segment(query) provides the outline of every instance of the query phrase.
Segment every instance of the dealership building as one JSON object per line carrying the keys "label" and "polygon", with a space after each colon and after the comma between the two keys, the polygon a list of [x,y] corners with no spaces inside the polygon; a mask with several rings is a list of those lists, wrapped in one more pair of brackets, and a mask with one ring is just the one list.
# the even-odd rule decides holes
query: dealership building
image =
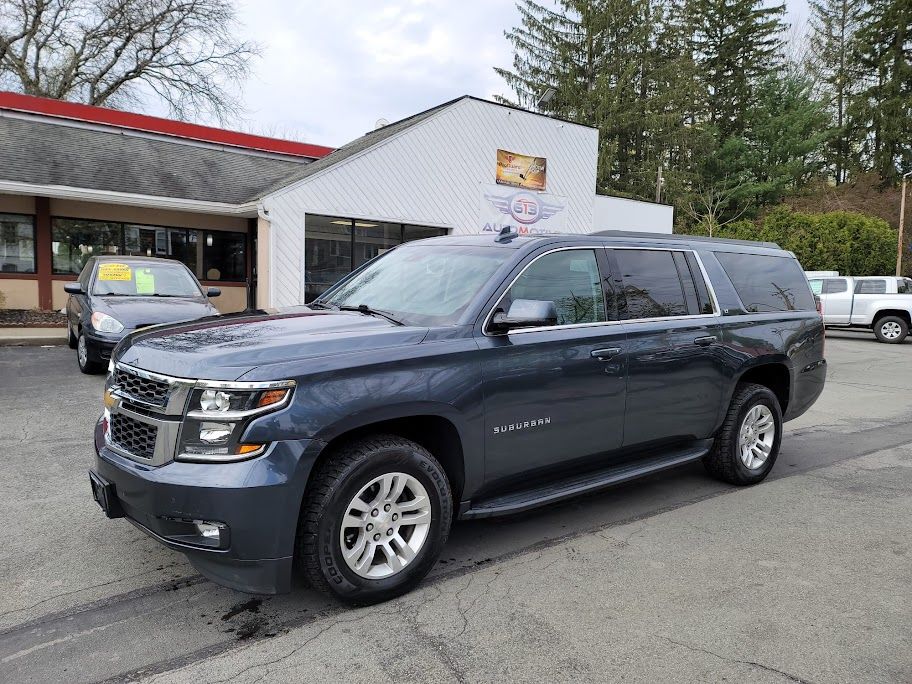
{"label": "dealership building", "polygon": [[338,149],[235,132],[120,111],[0,92],[0,288],[6,309],[61,309],[65,303],[64,283],[75,279],[86,260],[93,255],[146,255],[181,260],[206,285],[220,286],[223,295],[214,301],[223,312],[294,305],[310,300],[346,273],[395,245],[431,235],[497,232],[506,225],[521,233],[582,233],[610,229],[671,233],[673,216],[669,206],[595,194],[598,130],[468,96],[464,96],[397,122],[382,125]]}

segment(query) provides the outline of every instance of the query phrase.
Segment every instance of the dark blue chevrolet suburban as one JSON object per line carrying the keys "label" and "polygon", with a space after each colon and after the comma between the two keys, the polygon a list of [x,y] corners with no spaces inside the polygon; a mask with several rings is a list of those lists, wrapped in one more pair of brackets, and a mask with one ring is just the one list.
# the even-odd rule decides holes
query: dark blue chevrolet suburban
{"label": "dark blue chevrolet suburban", "polygon": [[512,514],[700,459],[710,474],[736,485],[758,484],[775,465],[784,422],[805,413],[821,393],[825,380],[824,326],[796,257],[770,244],[611,232],[585,236],[477,236],[436,238],[405,244],[362,266],[309,305],[272,314],[261,312],[133,332],[113,353],[105,394],[105,410],[94,435],[98,459],[90,474],[93,494],[109,517],[124,517],[164,544],[186,554],[199,571],[216,582],[245,591],[270,593],[290,590],[293,574],[349,603],[372,603],[403,593],[420,581],[438,559],[453,520]]}

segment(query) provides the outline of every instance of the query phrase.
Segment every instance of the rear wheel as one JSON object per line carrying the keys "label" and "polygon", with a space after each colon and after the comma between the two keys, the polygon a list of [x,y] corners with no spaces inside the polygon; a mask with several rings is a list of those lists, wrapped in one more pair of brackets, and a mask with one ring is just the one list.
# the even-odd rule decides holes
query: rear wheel
{"label": "rear wheel", "polygon": [[904,319],[897,316],[886,316],[877,320],[874,325],[874,332],[878,340],[883,343],[898,344],[904,341],[909,331],[909,325]]}
{"label": "rear wheel", "polygon": [[744,485],[756,484],[764,479],[770,472],[778,455],[782,432],[782,415],[778,400],[774,393],[765,386],[749,383],[743,383],[738,385],[722,426],[715,439],[712,450],[703,459],[704,465],[712,475],[731,484]]}
{"label": "rear wheel", "polygon": [[434,565],[447,539],[452,515],[452,497],[447,478],[441,466],[427,450],[412,441],[397,436],[381,435],[350,443],[337,450],[315,473],[306,493],[298,529],[297,556],[304,573],[311,585],[348,603],[364,605],[384,601],[407,592],[419,582]]}

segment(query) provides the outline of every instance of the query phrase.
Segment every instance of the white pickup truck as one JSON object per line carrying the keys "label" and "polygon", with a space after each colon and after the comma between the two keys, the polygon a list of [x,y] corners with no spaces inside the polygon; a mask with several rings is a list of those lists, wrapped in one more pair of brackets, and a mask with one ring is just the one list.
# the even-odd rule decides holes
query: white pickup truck
{"label": "white pickup truck", "polygon": [[898,344],[905,339],[912,324],[912,278],[883,276],[873,277],[809,277],[812,291],[820,297],[825,326],[872,329],[879,342]]}

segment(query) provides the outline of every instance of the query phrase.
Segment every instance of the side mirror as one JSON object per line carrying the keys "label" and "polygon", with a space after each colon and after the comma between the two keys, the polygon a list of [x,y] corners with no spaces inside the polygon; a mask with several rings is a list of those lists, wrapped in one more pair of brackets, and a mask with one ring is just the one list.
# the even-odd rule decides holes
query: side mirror
{"label": "side mirror", "polygon": [[496,313],[492,320],[492,328],[497,331],[502,332],[520,328],[540,327],[557,325],[557,313],[554,301],[517,299],[513,301],[507,314],[500,312]]}
{"label": "side mirror", "polygon": [[85,293],[82,286],[77,280],[72,282],[66,282],[64,285],[64,291],[69,294],[76,295]]}
{"label": "side mirror", "polygon": [[208,287],[207,289],[206,296],[209,298],[213,298],[218,297],[222,294],[220,288],[216,287]]}

